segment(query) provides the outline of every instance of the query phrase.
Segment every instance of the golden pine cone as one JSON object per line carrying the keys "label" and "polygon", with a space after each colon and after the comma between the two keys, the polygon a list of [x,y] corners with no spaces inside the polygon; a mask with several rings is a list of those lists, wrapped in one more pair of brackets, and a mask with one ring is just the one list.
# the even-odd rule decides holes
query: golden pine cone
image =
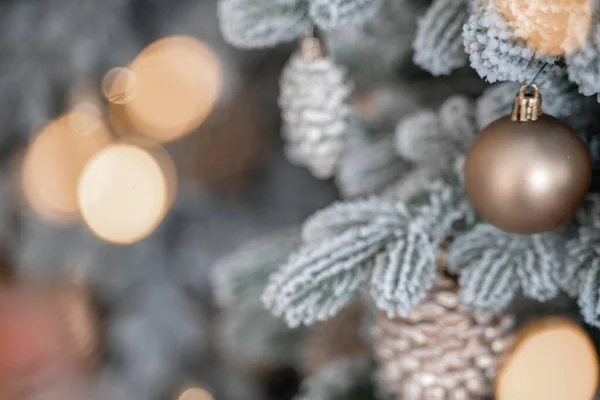
{"label": "golden pine cone", "polygon": [[315,375],[328,365],[337,360],[365,356],[369,353],[363,338],[361,330],[364,314],[364,304],[359,301],[350,304],[340,311],[336,316],[329,320],[321,322],[312,327],[307,336],[303,351],[303,368],[306,375],[311,376]]}
{"label": "golden pine cone", "polygon": [[67,337],[67,342],[71,349],[74,358],[78,365],[85,369],[93,367],[98,360],[100,352],[100,340],[98,315],[88,291],[81,285],[72,283],[58,285],[53,292],[53,298]]}
{"label": "golden pine cone", "polygon": [[385,314],[378,315],[374,336],[375,355],[379,363],[382,376],[389,389],[403,400],[471,400],[480,399],[492,392],[492,385],[504,356],[510,348],[514,338],[513,331],[515,323],[514,318],[508,315],[497,317],[475,316],[459,304],[458,285],[452,278],[440,277],[423,302],[404,318],[389,319]]}

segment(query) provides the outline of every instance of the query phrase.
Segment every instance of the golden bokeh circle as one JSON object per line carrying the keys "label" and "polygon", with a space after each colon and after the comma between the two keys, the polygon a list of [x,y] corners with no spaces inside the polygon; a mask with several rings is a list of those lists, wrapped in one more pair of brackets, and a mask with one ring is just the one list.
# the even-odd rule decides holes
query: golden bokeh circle
{"label": "golden bokeh circle", "polygon": [[118,104],[126,104],[132,101],[137,94],[139,84],[135,73],[126,67],[117,67],[108,71],[104,76],[102,83],[102,90],[105,97],[109,103]]}
{"label": "golden bokeh circle", "polygon": [[177,400],[215,400],[211,393],[201,388],[195,388],[190,388],[183,391],[180,395]]}
{"label": "golden bokeh circle", "polygon": [[155,42],[142,51],[130,65],[130,71],[135,75],[138,87],[135,95],[128,103],[124,105],[128,119],[138,133],[154,138],[162,142],[172,141],[189,133],[198,127],[209,114],[217,102],[222,86],[222,73],[220,64],[213,51],[203,43],[191,37],[181,36],[171,36]]}
{"label": "golden bokeh circle", "polygon": [[29,146],[25,154],[22,166],[21,175],[24,195],[29,204],[36,213],[46,220],[55,221],[69,220],[78,215],[77,187],[80,175],[85,165],[92,155],[111,141],[111,135],[106,125],[98,116],[84,112],[80,110],[66,114],[45,126]]}
{"label": "golden bokeh circle", "polygon": [[129,244],[142,239],[151,233],[162,220],[170,205],[169,184],[164,165],[165,160],[155,157],[151,151],[138,146],[126,143],[115,143],[105,148],[90,159],[81,176],[79,183],[78,197],[82,217],[91,230],[102,239],[119,244]]}
{"label": "golden bokeh circle", "polygon": [[592,341],[584,330],[577,324],[564,317],[546,317],[531,323],[522,330],[515,346],[497,376],[495,399],[502,400],[587,400],[592,398],[598,383],[598,357]]}
{"label": "golden bokeh circle", "polygon": [[592,0],[494,0],[497,8],[515,31],[516,35],[543,53],[552,56],[561,55],[575,51],[583,44],[590,32],[592,23]]}

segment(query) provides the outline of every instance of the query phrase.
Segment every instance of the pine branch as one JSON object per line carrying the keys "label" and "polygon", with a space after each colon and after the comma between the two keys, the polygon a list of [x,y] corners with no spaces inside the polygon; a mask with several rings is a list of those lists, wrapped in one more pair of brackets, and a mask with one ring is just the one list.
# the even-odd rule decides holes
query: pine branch
{"label": "pine branch", "polygon": [[594,12],[595,14],[590,22],[591,30],[586,39],[577,50],[566,55],[566,59],[570,81],[576,82],[579,87],[579,91],[586,96],[590,96],[600,92],[600,23],[598,13],[598,6],[596,3]]}
{"label": "pine branch", "polygon": [[231,357],[256,366],[289,365],[295,365],[299,359],[304,330],[297,329],[289,329],[283,321],[270,315],[264,308],[258,297],[249,299],[235,307],[227,308],[223,313],[219,323],[219,335],[222,346]]}
{"label": "pine branch", "polygon": [[226,41],[235,46],[245,48],[253,48],[270,47],[283,42],[291,41],[305,33],[311,27],[311,22],[308,16],[308,4],[306,0],[219,0],[219,14],[221,30]]}
{"label": "pine branch", "polygon": [[470,0],[436,0],[419,22],[415,40],[413,44],[415,64],[430,72],[436,76],[449,74],[456,69],[467,65],[468,57],[464,50],[462,34],[462,28],[468,19]]}
{"label": "pine branch", "polygon": [[369,195],[380,191],[400,177],[408,168],[407,163],[400,158],[395,152],[391,135],[380,135],[375,138],[368,138],[366,133],[362,127],[355,127],[354,130],[361,130],[352,136],[361,136],[347,142],[345,153],[340,160],[335,176],[337,185],[341,193],[347,198]]}
{"label": "pine branch", "polygon": [[[314,215],[306,224],[304,231],[305,245],[283,266],[272,276],[263,294],[263,300],[266,306],[274,315],[283,317],[289,325],[309,324],[331,317],[365,288],[369,278],[374,286],[372,292],[377,304],[392,315],[406,312],[421,299],[428,287],[428,280],[435,270],[435,252],[444,238],[453,234],[457,223],[469,223],[473,217],[473,213],[465,198],[461,187],[443,181],[436,181],[426,191],[415,197],[407,205],[372,199],[346,203],[338,203]],[[377,278],[371,278],[372,268],[376,265]],[[385,277],[382,282],[378,277]]]}
{"label": "pine branch", "polygon": [[339,361],[332,364],[325,370],[318,375],[309,379],[304,383],[301,394],[294,399],[296,400],[373,400],[377,399],[375,387],[372,376],[372,371],[373,367],[370,360],[360,359],[352,359]]}
{"label": "pine branch", "polygon": [[301,240],[300,229],[292,228],[250,242],[215,263],[212,268],[212,284],[216,301],[220,307],[229,307],[242,304],[248,301],[258,298],[263,290],[269,275],[274,272],[279,265],[283,263],[296,248],[300,246]]}
{"label": "pine branch", "polygon": [[383,0],[310,0],[309,14],[315,24],[325,31],[340,28],[344,28],[355,25],[361,25],[373,18],[377,13],[381,7]]}
{"label": "pine branch", "polygon": [[477,99],[476,106],[476,113],[477,129],[481,130],[491,123],[500,118],[510,114],[516,95],[521,87],[518,83],[510,82],[506,82],[493,85],[486,89],[481,96]]}
{"label": "pine branch", "polygon": [[460,275],[461,299],[466,306],[478,308],[487,311],[500,311],[504,309],[519,290],[526,296],[539,301],[546,301],[558,295],[559,291],[557,280],[562,264],[560,255],[563,244],[559,234],[555,232],[527,236],[508,234],[488,224],[479,224],[473,229],[457,237],[452,243],[448,253],[448,264],[451,271]]}
{"label": "pine branch", "polygon": [[600,219],[599,215],[600,207],[600,196],[596,194],[591,194],[586,200],[585,204],[578,211],[575,218],[576,230],[575,235],[568,240],[566,246],[566,250],[565,265],[561,272],[559,279],[562,289],[566,291],[570,296],[576,297],[580,294],[587,280],[591,270],[600,264]]}
{"label": "pine branch", "polygon": [[586,322],[591,325],[596,327],[600,327],[600,263],[596,260],[590,268],[582,287],[578,302],[581,309],[581,312]]}
{"label": "pine branch", "polygon": [[401,156],[416,163],[420,166],[445,170],[454,163],[457,159],[465,154],[476,133],[474,109],[473,102],[465,97],[461,96],[452,96],[440,108],[438,112],[426,111],[419,112],[402,120],[396,128],[395,137],[396,149]]}
{"label": "pine branch", "polygon": [[343,65],[352,77],[357,86],[371,88],[375,82],[383,82],[388,85],[390,80],[394,78],[400,65],[411,53],[411,44],[413,40],[416,27],[416,21],[422,5],[411,2],[392,0],[384,0],[383,4],[375,17],[361,26],[348,26],[329,31],[326,37],[327,45],[331,55],[339,65]]}
{"label": "pine branch", "polygon": [[524,42],[518,37],[497,9],[493,1],[485,0],[474,0],[471,14],[463,29],[463,35],[465,50],[469,55],[471,65],[482,78],[486,78],[490,82],[503,81],[526,82],[533,77],[545,62],[552,64],[556,62],[559,58],[536,53],[535,47]]}

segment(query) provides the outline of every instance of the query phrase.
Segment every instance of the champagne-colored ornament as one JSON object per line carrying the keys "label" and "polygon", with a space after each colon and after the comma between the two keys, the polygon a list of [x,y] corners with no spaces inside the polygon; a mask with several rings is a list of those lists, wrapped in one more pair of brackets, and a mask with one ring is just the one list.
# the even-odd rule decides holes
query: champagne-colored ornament
{"label": "champagne-colored ornament", "polygon": [[382,313],[378,317],[374,335],[376,357],[388,388],[398,395],[399,400],[467,399],[471,400],[482,399],[492,392],[492,383],[505,354],[512,344],[514,320],[511,316],[491,317],[474,315],[459,304],[458,285],[454,279],[441,275],[425,300],[404,318],[391,319]]}
{"label": "champagne-colored ornament", "polygon": [[312,376],[316,375],[332,363],[344,359],[351,359],[368,355],[368,350],[362,334],[362,325],[364,314],[364,306],[362,302],[357,301],[347,306],[343,309],[333,318],[319,323],[312,327],[307,336],[303,356],[303,366],[304,371],[307,376]]}
{"label": "champagne-colored ornament", "polygon": [[70,351],[78,366],[84,369],[88,369],[96,365],[99,357],[100,349],[99,326],[98,316],[89,293],[84,286],[76,283],[66,283],[56,287],[53,293],[53,297],[58,311],[61,323],[66,335]]}
{"label": "champagne-colored ornament", "polygon": [[508,233],[531,234],[553,230],[572,217],[585,198],[591,182],[591,162],[586,146],[568,126],[556,118],[542,114],[541,107],[542,100],[537,85],[523,85],[516,97],[512,115],[497,120],[482,130],[473,143],[467,154],[464,170],[466,192],[473,206],[486,221]]}
{"label": "champagne-colored ornament", "polygon": [[598,382],[598,357],[593,343],[581,326],[564,317],[546,317],[532,322],[521,330],[513,350],[499,372],[496,385],[495,398],[499,400],[588,400],[593,398]]}

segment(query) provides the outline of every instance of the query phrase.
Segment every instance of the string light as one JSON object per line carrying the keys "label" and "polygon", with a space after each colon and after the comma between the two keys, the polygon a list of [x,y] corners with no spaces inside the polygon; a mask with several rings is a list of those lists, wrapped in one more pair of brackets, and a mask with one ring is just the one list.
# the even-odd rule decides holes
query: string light
{"label": "string light", "polygon": [[27,149],[22,166],[22,184],[25,197],[32,209],[44,219],[52,221],[63,221],[72,219],[78,215],[77,186],[80,175],[86,163],[92,155],[110,142],[111,135],[108,129],[98,115],[85,108],[78,108],[77,110],[66,114],[44,127]]}
{"label": "string light", "polygon": [[78,197],[83,219],[94,233],[105,240],[115,243],[126,244],[141,240],[152,232],[160,222],[168,210],[173,196],[168,192],[174,188],[174,183],[169,181],[174,174],[174,167],[169,157],[155,149],[147,149],[128,143],[115,143],[105,148],[90,159],[81,176],[79,183]]}
{"label": "string light", "polygon": [[[163,142],[172,141],[189,133],[198,127],[210,113],[217,101],[222,85],[222,72],[218,61],[211,49],[195,38],[181,36],[175,36],[162,39],[152,44],[142,51],[131,64],[127,72],[120,70],[109,74],[104,82],[115,82],[104,86],[115,89],[115,93],[133,91],[134,95],[115,94],[116,99],[127,98],[123,106],[125,116],[135,131]],[[135,81],[135,89],[128,89],[129,84],[118,83],[123,81],[128,82]]]}

